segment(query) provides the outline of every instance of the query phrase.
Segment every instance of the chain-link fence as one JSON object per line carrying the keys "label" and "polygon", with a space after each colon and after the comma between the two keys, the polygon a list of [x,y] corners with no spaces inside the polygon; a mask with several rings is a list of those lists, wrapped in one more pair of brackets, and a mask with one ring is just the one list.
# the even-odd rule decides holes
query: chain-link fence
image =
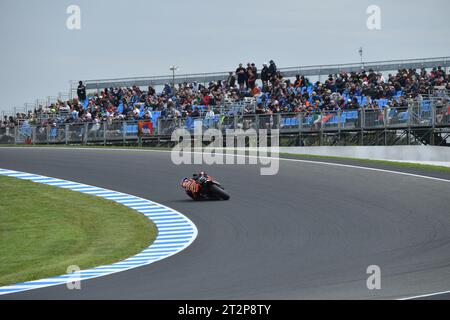
{"label": "chain-link fence", "polygon": [[261,116],[250,115],[247,115],[243,116],[238,116],[237,119],[236,123],[237,129],[246,130],[252,129],[256,130],[260,127],[258,127],[258,123],[257,119]]}
{"label": "chain-link fence", "polygon": [[48,143],[54,143],[58,144],[62,143],[66,143],[66,134],[68,125],[62,124],[58,125],[54,125],[50,126],[48,130],[49,132],[48,139],[49,139]]}
{"label": "chain-link fence", "polygon": [[411,112],[408,107],[388,107],[386,110],[387,124],[389,128],[395,128],[408,127],[410,124],[410,118]]}
{"label": "chain-link fence", "polygon": [[4,127],[0,127],[0,144],[14,144],[15,142],[15,128],[13,127],[6,126]]}
{"label": "chain-link fence", "polygon": [[35,126],[37,127],[33,127],[32,134],[33,132],[32,141],[33,143],[38,144],[47,144],[49,140],[49,134],[50,134],[48,126]]}
{"label": "chain-link fence", "polygon": [[433,120],[434,115],[432,111],[431,104],[429,101],[425,101],[421,102],[417,102],[413,104],[409,107],[410,116],[409,123],[411,126],[420,127],[425,127],[432,126],[434,121]]}
{"label": "chain-link fence", "polygon": [[70,124],[67,129],[66,135],[67,143],[76,143],[80,144],[86,142],[85,135],[86,130],[85,125],[86,124]]}
{"label": "chain-link fence", "polygon": [[[174,119],[158,119],[158,134],[161,136],[170,136],[175,130],[183,128],[183,123],[181,119],[177,118],[172,118]],[[193,121],[193,127],[195,128],[196,125],[198,125],[198,121],[196,120],[197,121]],[[199,121],[201,122],[201,118]]]}
{"label": "chain-link fence", "polygon": [[343,119],[341,116],[340,111],[323,111],[321,115],[321,123],[324,131],[330,130],[333,131],[340,129],[342,120]]}
{"label": "chain-link fence", "polygon": [[283,132],[288,133],[292,133],[299,132],[300,128],[301,118],[299,114],[284,114],[280,115],[280,131]]}
{"label": "chain-link fence", "polygon": [[364,123],[364,128],[373,128],[375,129],[380,128],[384,128],[386,125],[386,110],[374,109],[370,108],[372,109],[368,109],[364,110],[364,117],[363,115]]}
{"label": "chain-link fence", "polygon": [[123,133],[124,123],[122,122],[106,122],[102,125],[104,125],[104,139],[107,141],[113,141],[111,142],[118,141],[122,141],[123,139]]}
{"label": "chain-link fence", "polygon": [[86,132],[86,138],[85,136],[86,141],[90,143],[103,142],[104,138],[104,125],[101,123],[89,123],[91,124],[87,124],[85,128]]}
{"label": "chain-link fence", "polygon": [[444,106],[435,108],[436,116],[436,125],[439,126],[446,126],[446,127],[450,126],[450,105],[448,106]]}

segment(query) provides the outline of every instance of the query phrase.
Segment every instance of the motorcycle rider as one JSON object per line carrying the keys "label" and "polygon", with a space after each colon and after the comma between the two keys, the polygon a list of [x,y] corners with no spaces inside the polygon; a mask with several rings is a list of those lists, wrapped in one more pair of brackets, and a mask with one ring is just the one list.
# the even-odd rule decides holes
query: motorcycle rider
{"label": "motorcycle rider", "polygon": [[197,182],[201,184],[202,184],[207,181],[208,177],[209,177],[207,173],[202,171],[203,172],[197,173],[199,174],[194,173],[193,175],[193,179]]}
{"label": "motorcycle rider", "polygon": [[192,178],[184,178],[181,184],[182,187],[186,190],[187,194],[193,198],[194,199],[198,199],[199,197],[199,193],[201,185],[207,181],[209,176],[208,177],[207,173],[202,171],[203,172],[195,173],[193,174]]}
{"label": "motorcycle rider", "polygon": [[194,200],[229,200],[230,196],[222,187],[217,181],[214,181],[213,177],[209,176],[206,172],[203,171],[198,173],[194,173],[191,178],[184,178],[181,183],[181,187],[186,191],[187,195],[191,197]]}

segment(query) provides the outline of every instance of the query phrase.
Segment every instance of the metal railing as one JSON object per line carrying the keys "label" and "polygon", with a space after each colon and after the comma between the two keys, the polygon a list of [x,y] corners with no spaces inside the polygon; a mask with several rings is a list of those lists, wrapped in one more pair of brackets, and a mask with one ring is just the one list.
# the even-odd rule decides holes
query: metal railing
{"label": "metal railing", "polygon": [[[411,103],[408,107],[399,108],[387,107],[382,109],[366,108],[351,110],[324,111],[317,113],[252,114],[238,115],[217,115],[213,117],[158,119],[152,136],[147,135],[146,137],[169,137],[176,129],[185,129],[193,133],[195,129],[200,127],[204,131],[208,129],[218,129],[224,133],[229,129],[240,129],[244,130],[253,129],[279,129],[281,134],[298,134],[340,132],[352,132],[372,130],[424,129],[445,128],[450,129],[450,106],[446,104],[437,104],[431,101],[416,102]],[[25,143],[42,144],[62,143],[69,144],[94,144],[125,143],[129,141],[135,141],[139,139],[137,121],[114,121],[99,123],[81,123],[38,125],[30,125],[26,120],[18,126],[14,127],[0,128],[0,143],[12,143],[21,144]]]}
{"label": "metal railing", "polygon": [[11,127],[7,126],[5,127],[0,127],[0,144],[12,144],[16,141],[14,141],[15,137],[15,127]]}

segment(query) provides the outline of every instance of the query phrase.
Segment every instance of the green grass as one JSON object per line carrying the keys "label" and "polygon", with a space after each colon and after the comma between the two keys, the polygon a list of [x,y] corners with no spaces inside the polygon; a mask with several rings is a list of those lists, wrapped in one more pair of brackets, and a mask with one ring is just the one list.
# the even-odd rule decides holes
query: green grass
{"label": "green grass", "polygon": [[0,286],[65,274],[69,266],[76,265],[84,269],[117,262],[139,253],[153,242],[157,234],[157,229],[149,219],[133,210],[114,202],[72,191],[7,177],[0,177]]}

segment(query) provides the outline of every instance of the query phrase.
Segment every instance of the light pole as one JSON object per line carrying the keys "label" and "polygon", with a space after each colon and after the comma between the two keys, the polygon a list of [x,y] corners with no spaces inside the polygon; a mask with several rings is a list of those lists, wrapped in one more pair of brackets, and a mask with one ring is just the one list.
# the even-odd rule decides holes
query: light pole
{"label": "light pole", "polygon": [[361,69],[364,69],[363,56],[363,47],[360,47],[359,52],[358,50],[361,60]]}
{"label": "light pole", "polygon": [[172,85],[174,89],[175,87],[175,71],[179,70],[178,69],[178,67],[173,65],[172,64],[169,68],[172,72]]}

